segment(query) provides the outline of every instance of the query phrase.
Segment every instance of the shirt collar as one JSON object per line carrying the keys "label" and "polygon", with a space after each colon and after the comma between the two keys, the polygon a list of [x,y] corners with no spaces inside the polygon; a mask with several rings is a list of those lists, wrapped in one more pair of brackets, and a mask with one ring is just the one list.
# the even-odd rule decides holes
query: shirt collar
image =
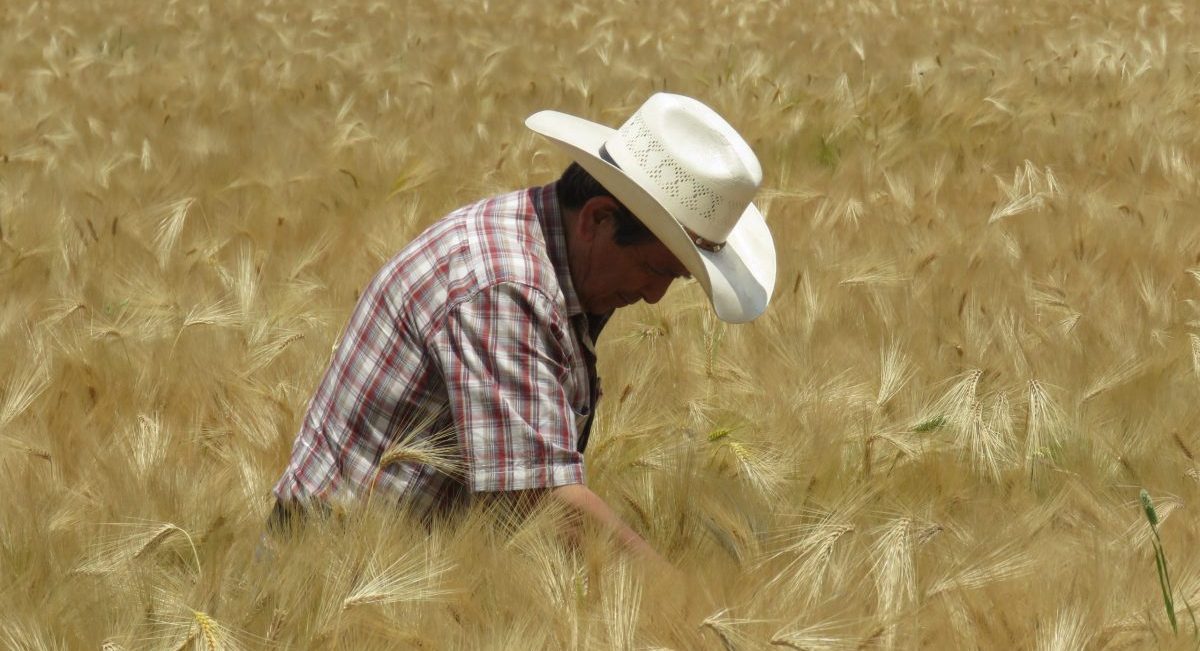
{"label": "shirt collar", "polygon": [[595,338],[613,312],[598,314],[585,314],[575,289],[570,273],[565,220],[558,201],[555,182],[547,185],[531,189],[532,202],[543,229],[548,255],[553,265],[565,300],[567,315],[570,319],[584,314],[590,335]]}
{"label": "shirt collar", "polygon": [[566,234],[563,216],[558,202],[555,184],[551,184],[532,189],[533,204],[542,226],[546,243],[547,252],[553,265],[565,300],[568,318],[584,313],[572,281],[568,259]]}

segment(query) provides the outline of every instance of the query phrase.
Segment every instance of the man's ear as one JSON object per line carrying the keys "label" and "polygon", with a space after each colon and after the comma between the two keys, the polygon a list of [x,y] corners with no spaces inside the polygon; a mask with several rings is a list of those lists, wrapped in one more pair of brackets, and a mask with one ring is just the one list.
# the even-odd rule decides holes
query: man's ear
{"label": "man's ear", "polygon": [[590,241],[596,237],[598,233],[605,230],[605,222],[609,223],[607,229],[611,230],[615,223],[616,212],[620,209],[620,205],[613,197],[603,196],[596,196],[585,202],[579,209],[577,222],[578,233],[583,241]]}

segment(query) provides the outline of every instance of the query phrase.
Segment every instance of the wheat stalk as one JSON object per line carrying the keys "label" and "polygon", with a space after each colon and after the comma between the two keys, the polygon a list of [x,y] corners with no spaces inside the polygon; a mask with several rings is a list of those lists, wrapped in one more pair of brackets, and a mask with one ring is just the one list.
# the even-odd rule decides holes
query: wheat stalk
{"label": "wheat stalk", "polygon": [[754,646],[754,641],[742,629],[757,622],[757,620],[742,618],[735,618],[729,615],[729,609],[724,608],[706,617],[700,624],[700,629],[713,632],[726,651],[736,651],[740,649],[750,648]]}
{"label": "wheat stalk", "polygon": [[186,540],[193,556],[196,573],[200,574],[201,566],[195,542],[187,531],[172,523],[113,523],[108,526],[128,528],[131,532],[100,539],[87,560],[75,567],[74,571],[85,574],[106,574],[111,573],[135,560],[149,557],[170,539],[177,536]]}
{"label": "wheat stalk", "polygon": [[452,565],[448,562],[426,558],[414,552],[403,556],[381,570],[370,563],[365,573],[352,587],[349,594],[341,601],[341,608],[345,610],[368,604],[385,604],[409,601],[428,601],[440,599],[452,594],[450,590],[435,586],[436,580],[451,569]]}

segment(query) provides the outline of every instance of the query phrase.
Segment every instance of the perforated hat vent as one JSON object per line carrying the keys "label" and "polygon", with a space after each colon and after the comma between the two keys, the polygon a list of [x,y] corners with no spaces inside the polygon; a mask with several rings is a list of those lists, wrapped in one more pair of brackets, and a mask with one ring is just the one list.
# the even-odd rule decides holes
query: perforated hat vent
{"label": "perforated hat vent", "polygon": [[625,149],[638,163],[650,179],[654,182],[676,202],[695,216],[711,222],[717,214],[726,208],[723,198],[700,181],[697,177],[677,163],[667,152],[666,146],[646,125],[640,114],[635,114],[618,130]]}

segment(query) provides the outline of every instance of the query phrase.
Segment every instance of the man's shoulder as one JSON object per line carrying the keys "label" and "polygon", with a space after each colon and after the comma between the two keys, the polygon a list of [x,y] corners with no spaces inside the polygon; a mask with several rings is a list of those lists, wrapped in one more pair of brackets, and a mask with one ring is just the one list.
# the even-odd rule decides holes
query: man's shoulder
{"label": "man's shoulder", "polygon": [[429,318],[489,287],[505,283],[514,283],[535,289],[553,299],[560,291],[553,264],[550,259],[536,204],[536,188],[527,188],[490,197],[456,209],[432,225],[389,261],[380,274],[395,295],[405,295],[408,309],[417,308]]}
{"label": "man's shoulder", "polygon": [[465,261],[476,271],[481,286],[505,282],[525,283],[535,286],[543,284],[554,277],[543,230],[537,211],[534,188],[491,197],[474,205],[463,216],[463,231],[468,249]]}

